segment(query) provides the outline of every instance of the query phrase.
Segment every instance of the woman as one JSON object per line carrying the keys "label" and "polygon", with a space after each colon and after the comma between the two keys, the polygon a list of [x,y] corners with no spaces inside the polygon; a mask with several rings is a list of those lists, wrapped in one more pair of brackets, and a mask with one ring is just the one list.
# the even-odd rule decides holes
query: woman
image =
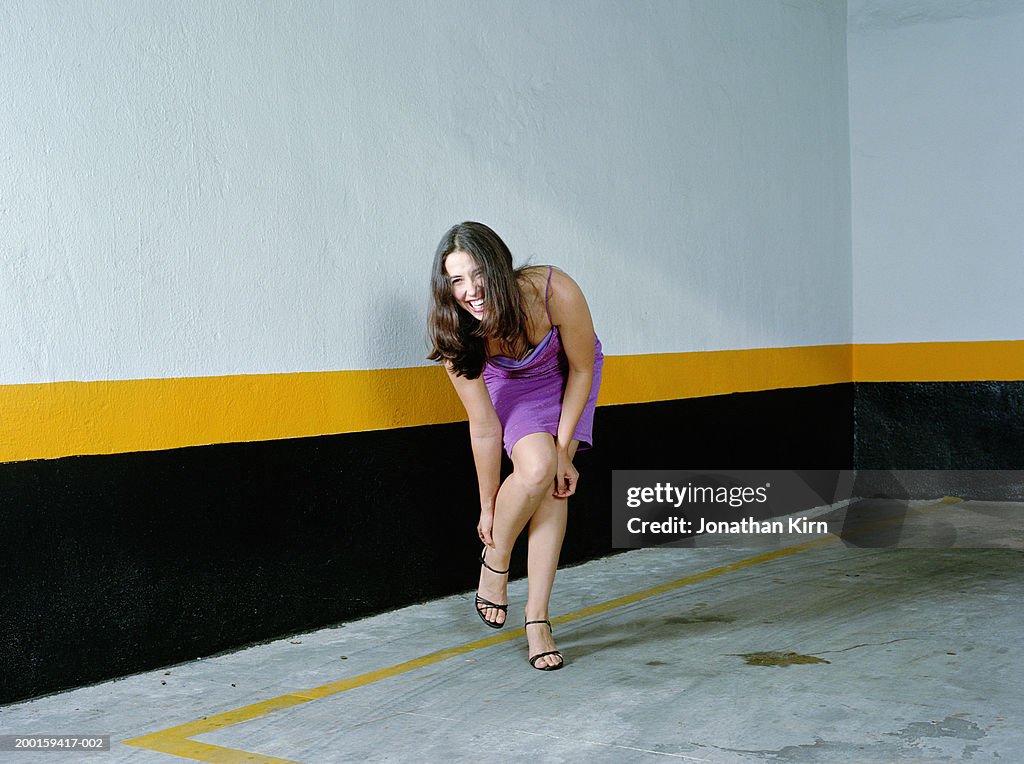
{"label": "woman", "polygon": [[[567,499],[575,492],[579,476],[572,462],[578,448],[589,448],[603,357],[586,300],[576,283],[566,274],[549,266],[513,268],[511,253],[498,235],[482,223],[464,222],[448,230],[436,250],[432,278],[432,303],[427,327],[433,348],[430,360],[443,361],[453,385],[467,412],[480,498],[478,534],[484,545],[475,607],[480,618],[491,628],[502,628],[507,617],[507,575],[512,548],[523,527],[529,526],[528,563],[528,594],[525,623],[531,665],[538,670],[559,670],[565,661],[553,642],[548,606],[567,519]],[[501,445],[512,460],[513,473],[500,483]]]}

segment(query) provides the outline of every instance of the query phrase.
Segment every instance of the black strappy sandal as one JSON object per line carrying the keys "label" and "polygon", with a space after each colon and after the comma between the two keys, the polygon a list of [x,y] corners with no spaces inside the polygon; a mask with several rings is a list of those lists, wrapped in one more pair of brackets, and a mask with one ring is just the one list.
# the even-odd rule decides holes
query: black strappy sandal
{"label": "black strappy sandal", "polygon": [[[499,622],[486,620],[485,611],[489,608],[498,610],[506,614],[506,622],[507,620],[507,604],[497,604],[483,598],[477,593],[475,600],[475,605],[476,611],[481,620],[488,626],[495,629],[499,629],[504,626],[505,621]],[[507,574],[509,570],[500,571],[493,568],[485,562],[485,555],[487,547],[485,546],[481,553],[480,560],[481,565],[490,571],[496,574],[503,575]]]}
{"label": "black strappy sandal", "polygon": [[[529,662],[534,669],[545,671],[560,670],[565,664],[564,656],[557,650],[539,653],[533,656],[529,657]],[[535,662],[544,656],[556,655],[560,660],[559,664],[552,666],[548,666],[538,667]],[[553,635],[553,630],[549,620],[534,620],[525,622],[524,627],[533,624],[546,624]]]}

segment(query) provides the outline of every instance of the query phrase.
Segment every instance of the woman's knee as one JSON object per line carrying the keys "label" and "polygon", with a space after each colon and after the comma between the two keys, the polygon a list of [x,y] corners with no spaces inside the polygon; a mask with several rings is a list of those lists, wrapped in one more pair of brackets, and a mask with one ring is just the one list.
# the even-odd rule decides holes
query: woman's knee
{"label": "woman's knee", "polygon": [[521,439],[513,449],[512,458],[515,475],[528,490],[546,490],[552,487],[557,466],[557,457],[553,439],[548,433],[534,433]]}

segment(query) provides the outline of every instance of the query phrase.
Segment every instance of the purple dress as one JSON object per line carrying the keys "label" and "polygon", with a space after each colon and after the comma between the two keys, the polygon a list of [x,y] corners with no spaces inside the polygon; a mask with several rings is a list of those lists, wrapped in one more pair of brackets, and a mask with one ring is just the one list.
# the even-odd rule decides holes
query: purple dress
{"label": "purple dress", "polygon": [[[547,432],[556,438],[564,393],[568,377],[568,360],[561,343],[558,327],[552,326],[548,333],[525,358],[518,360],[496,355],[488,357],[483,372],[484,381],[503,429],[504,449],[510,457],[515,443],[526,435],[537,432]],[[590,448],[593,443],[592,429],[597,396],[600,385],[603,356],[601,343],[595,334],[595,349],[594,372],[590,394],[572,437],[579,441],[579,450]],[[549,321],[551,320],[548,299],[552,269],[549,273],[545,296],[545,306]]]}

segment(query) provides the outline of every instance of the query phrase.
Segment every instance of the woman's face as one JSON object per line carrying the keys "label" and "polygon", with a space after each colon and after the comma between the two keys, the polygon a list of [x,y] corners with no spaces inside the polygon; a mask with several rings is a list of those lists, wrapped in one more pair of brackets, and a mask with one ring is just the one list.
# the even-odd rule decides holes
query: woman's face
{"label": "woman's face", "polygon": [[479,266],[470,254],[459,249],[450,253],[446,258],[444,264],[445,270],[448,276],[454,298],[459,306],[472,316],[478,320],[482,318],[486,309],[486,299],[484,279]]}

